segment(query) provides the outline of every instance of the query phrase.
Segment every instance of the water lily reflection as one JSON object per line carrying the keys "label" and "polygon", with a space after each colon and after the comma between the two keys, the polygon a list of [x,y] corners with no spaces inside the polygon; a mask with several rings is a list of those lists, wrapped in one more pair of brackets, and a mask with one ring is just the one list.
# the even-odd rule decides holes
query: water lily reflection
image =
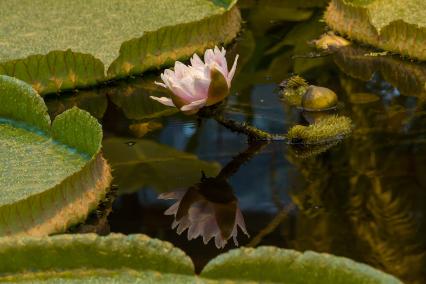
{"label": "water lily reflection", "polygon": [[160,194],[159,199],[169,199],[178,200],[169,209],[165,211],[165,215],[174,215],[175,219],[172,225],[173,230],[177,228],[177,233],[180,234],[188,229],[187,236],[189,241],[202,236],[204,244],[207,244],[213,237],[217,248],[223,248],[227,245],[228,240],[232,238],[236,246],[238,246],[237,236],[238,232],[238,227],[248,236],[243,216],[239,207],[238,202],[230,186],[225,179],[219,178],[207,178],[203,176],[200,182],[186,189]]}

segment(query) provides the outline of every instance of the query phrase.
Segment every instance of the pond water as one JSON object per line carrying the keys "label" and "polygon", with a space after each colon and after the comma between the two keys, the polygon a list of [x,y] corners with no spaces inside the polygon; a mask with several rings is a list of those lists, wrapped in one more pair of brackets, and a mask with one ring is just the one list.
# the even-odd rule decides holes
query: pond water
{"label": "pond water", "polygon": [[[228,61],[240,54],[239,68],[233,82],[232,93],[225,107],[226,117],[248,123],[273,133],[284,133],[294,124],[306,124],[312,117],[280,100],[279,83],[293,74],[300,74],[312,84],[328,87],[336,92],[339,98],[338,112],[350,117],[354,124],[353,134],[342,141],[321,147],[301,148],[279,142],[249,144],[246,136],[232,132],[212,119],[204,119],[176,114],[147,97],[163,92],[152,83],[157,79],[157,73],[114,83],[106,88],[90,91],[81,91],[76,95],[49,98],[47,103],[52,114],[57,114],[75,104],[89,111],[104,124],[104,154],[113,166],[114,186],[112,210],[107,219],[99,218],[80,230],[105,232],[140,233],[171,242],[192,257],[198,272],[207,261],[220,253],[235,247],[231,239],[223,250],[216,247],[213,239],[206,246],[200,238],[188,240],[186,231],[179,235],[172,229],[173,217],[163,214],[175,201],[158,199],[160,193],[203,187],[205,199],[216,204],[223,230],[228,230],[237,209],[241,210],[249,237],[240,230],[237,237],[240,245],[249,246],[272,245],[280,247],[331,253],[364,262],[397,276],[410,283],[422,283],[426,277],[426,111],[425,66],[390,56],[365,56],[366,49],[352,47],[330,56],[318,55],[308,43],[326,30],[320,20],[322,13],[321,8],[300,5],[283,11],[271,5],[242,0],[241,9],[245,24],[241,35],[229,48]],[[102,208],[109,213],[111,208],[106,201]],[[203,173],[213,179],[202,179]]]}

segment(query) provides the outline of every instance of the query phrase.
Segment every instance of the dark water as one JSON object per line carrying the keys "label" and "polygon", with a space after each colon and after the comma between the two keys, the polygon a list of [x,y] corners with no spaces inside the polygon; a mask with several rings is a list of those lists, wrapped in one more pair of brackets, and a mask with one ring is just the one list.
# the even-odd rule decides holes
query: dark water
{"label": "dark water", "polygon": [[[200,238],[188,242],[186,231],[179,236],[171,227],[174,218],[163,213],[174,202],[157,199],[158,194],[192,187],[205,188],[207,199],[225,205],[220,221],[225,231],[229,228],[236,206],[241,209],[250,238],[239,231],[238,238],[241,246],[271,245],[288,248],[326,252],[364,262],[395,275],[410,283],[425,283],[426,275],[426,103],[426,66],[394,57],[363,56],[371,51],[356,47],[345,48],[335,55],[310,58],[315,52],[306,42],[319,36],[326,29],[320,21],[322,9],[296,4],[284,11],[276,0],[257,5],[255,1],[242,1],[241,8],[245,24],[241,35],[229,48],[229,62],[238,52],[240,60],[231,95],[225,109],[226,116],[274,133],[284,133],[295,123],[306,123],[309,117],[280,100],[278,84],[293,73],[302,74],[310,83],[334,89],[339,97],[339,113],[353,118],[354,133],[342,142],[328,147],[299,149],[279,142],[249,145],[246,137],[232,132],[210,119],[199,120],[172,112],[147,97],[162,92],[154,84],[155,74],[116,83],[108,88],[91,91],[82,91],[76,96],[48,99],[50,112],[56,114],[73,105],[86,109],[102,121],[105,133],[104,154],[113,166],[115,198],[109,219],[97,222],[93,228],[99,232],[142,233],[171,242],[186,251],[193,259],[199,271],[210,258],[235,247],[231,239],[225,249],[217,249],[213,240],[205,246]],[[220,176],[211,184],[198,184],[202,178],[202,170],[209,177]]]}

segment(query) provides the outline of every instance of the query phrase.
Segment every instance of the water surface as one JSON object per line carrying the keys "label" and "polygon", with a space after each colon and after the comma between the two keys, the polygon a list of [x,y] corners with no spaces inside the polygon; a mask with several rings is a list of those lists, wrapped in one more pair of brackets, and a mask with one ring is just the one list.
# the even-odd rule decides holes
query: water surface
{"label": "water surface", "polygon": [[198,272],[207,261],[218,254],[235,247],[231,240],[224,249],[217,249],[212,240],[205,246],[200,238],[188,241],[186,232],[179,235],[171,227],[174,218],[163,213],[175,202],[157,199],[160,193],[191,188],[201,180],[203,171],[207,177],[216,177],[225,166],[227,184],[220,183],[213,198],[241,209],[250,238],[239,231],[238,242],[245,246],[273,245],[285,248],[326,252],[364,262],[397,276],[409,283],[422,283],[426,277],[426,174],[426,124],[425,87],[426,69],[424,65],[401,60],[397,57],[365,57],[367,51],[357,48],[348,48],[335,55],[308,58],[316,53],[307,43],[326,30],[320,21],[321,9],[300,6],[274,13],[278,1],[263,5],[252,1],[241,1],[241,8],[245,23],[242,33],[229,49],[229,62],[238,52],[240,60],[231,95],[225,109],[226,116],[274,133],[284,133],[295,123],[305,124],[312,118],[280,100],[278,83],[295,73],[304,76],[310,83],[333,89],[339,96],[339,113],[351,117],[354,123],[353,134],[339,143],[323,148],[298,148],[281,142],[249,145],[246,137],[230,131],[211,119],[200,120],[173,112],[150,100],[147,96],[163,92],[152,84],[158,74],[147,74],[142,77],[119,82],[100,90],[80,92],[78,96],[64,99],[52,98],[48,102],[51,113],[56,114],[75,104],[92,112],[104,125],[104,154],[114,166],[114,184],[117,196],[107,223],[103,223],[111,232],[140,233],[172,242],[193,257]]}

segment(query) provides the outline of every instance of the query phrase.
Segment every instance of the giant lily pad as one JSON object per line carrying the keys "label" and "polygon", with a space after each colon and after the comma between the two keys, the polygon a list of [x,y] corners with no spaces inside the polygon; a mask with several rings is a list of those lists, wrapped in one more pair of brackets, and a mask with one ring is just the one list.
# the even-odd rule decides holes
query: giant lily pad
{"label": "giant lily pad", "polygon": [[334,256],[329,254],[307,251],[303,253],[293,250],[285,249],[281,249],[274,247],[260,247],[256,249],[248,248],[236,249],[224,254],[220,255],[208,263],[201,273],[202,277],[217,279],[227,279],[251,281],[264,281],[270,283],[289,283],[293,284],[316,283],[343,283],[347,284],[366,283],[403,283],[394,277],[377,270],[367,265],[358,263],[347,258]]}
{"label": "giant lily pad", "polygon": [[426,50],[424,47],[426,44],[426,1],[420,0],[332,0],[325,15],[326,22],[335,30],[361,42],[367,43],[386,50],[395,52],[422,60],[426,60]]}
{"label": "giant lily pad", "polygon": [[62,282],[79,283],[189,283],[223,283],[228,280],[234,283],[250,283],[257,281],[272,283],[346,283],[350,284],[365,283],[402,283],[397,279],[366,265],[357,263],[346,258],[312,252],[301,253],[296,251],[267,247],[255,249],[238,249],[221,255],[207,264],[200,276],[195,276],[193,264],[186,254],[169,243],[153,239],[143,235],[124,236],[116,233],[104,238],[93,234],[84,235],[61,235],[52,237],[32,238],[0,238],[0,281],[18,282],[25,281],[33,283],[43,282],[54,283]]}
{"label": "giant lily pad", "polygon": [[120,193],[129,193],[137,191],[147,186],[152,187],[159,192],[169,191],[178,188],[185,188],[199,182],[203,172],[208,176],[214,176],[218,174],[220,170],[220,165],[215,162],[209,162],[200,160],[194,155],[189,153],[178,151],[171,147],[146,139],[140,139],[132,140],[124,138],[109,138],[104,141],[104,150],[106,157],[113,167],[115,175],[115,182],[120,186]]}
{"label": "giant lily pad", "polygon": [[[234,1],[188,0],[175,1],[171,0],[114,0],[106,2],[102,0],[79,0],[75,1],[57,0],[25,0],[17,2],[1,0],[0,23],[0,74],[13,76],[32,84],[37,91],[42,94],[68,89],[91,86],[112,78],[123,77],[170,64],[179,59],[186,59],[195,52],[200,52],[219,43],[228,43],[235,37],[240,28],[240,15]],[[109,69],[106,76],[104,65]]]}
{"label": "giant lily pad", "polygon": [[57,116],[52,124],[46,106],[41,97],[27,84],[16,79],[0,75],[0,235],[43,235],[65,231],[70,225],[80,222],[85,219],[89,212],[95,209],[100,200],[104,197],[111,178],[110,169],[100,152],[102,137],[102,130],[96,119],[86,112],[76,108],[67,111]]}

